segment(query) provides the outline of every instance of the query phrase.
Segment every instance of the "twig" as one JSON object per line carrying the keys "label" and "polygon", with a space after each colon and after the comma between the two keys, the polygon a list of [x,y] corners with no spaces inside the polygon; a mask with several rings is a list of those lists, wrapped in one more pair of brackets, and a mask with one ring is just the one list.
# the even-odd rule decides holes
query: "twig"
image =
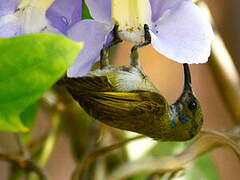
{"label": "twig", "polygon": [[221,35],[228,50],[236,64],[238,64],[238,68],[240,68],[240,60],[239,62],[240,56],[239,50],[240,44],[240,35],[239,31],[240,27],[239,21],[240,15],[239,11],[240,7],[240,1],[236,0],[227,0],[229,1],[221,0],[205,0],[211,12],[213,20],[216,26],[215,28],[218,30]]}
{"label": "twig", "polygon": [[20,153],[21,154],[23,155],[24,159],[30,159],[30,154],[26,146],[25,145],[25,144],[20,134],[19,133],[15,133],[16,138]]}
{"label": "twig", "polygon": [[[226,7],[226,3],[224,3],[224,0],[205,0],[206,4],[207,4],[211,11],[209,15],[213,19],[213,23],[215,34],[215,39],[212,45],[212,50],[208,65],[211,72],[215,81],[226,108],[230,113],[232,122],[236,124],[240,123],[240,69],[237,68],[236,64],[240,65],[238,61],[239,61],[239,43],[240,45],[239,37],[240,39],[239,33],[233,33],[233,31],[238,31],[238,27],[237,29],[236,26],[240,27],[239,22],[238,24],[239,17],[236,17],[239,15],[238,11],[240,3],[238,1],[232,0],[228,1],[227,5],[231,7],[225,8],[220,7]],[[230,19],[236,22],[236,23],[225,23],[224,17],[230,17],[228,16],[235,17]],[[219,11],[215,11],[217,8]],[[224,14],[227,16],[222,16]]]}
{"label": "twig", "polygon": [[125,179],[130,177],[136,174],[145,172],[148,173],[158,173],[175,172],[184,169],[186,165],[197,158],[203,154],[212,150],[215,148],[223,146],[230,146],[240,160],[240,149],[237,142],[234,141],[224,133],[212,130],[208,130],[204,129],[198,137],[194,142],[194,143],[187,148],[180,154],[163,159],[156,159],[150,158],[133,162],[126,163],[114,171],[108,176],[107,180],[116,180]]}
{"label": "twig", "polygon": [[[92,122],[90,130],[90,134],[89,141],[86,152],[87,152],[86,156],[90,156],[88,155],[95,149],[97,145],[97,141],[99,137],[100,132],[99,127],[99,122],[95,119],[93,119]],[[87,180],[88,179],[89,165],[87,168],[86,167],[82,173],[81,179],[83,180]]]}
{"label": "twig", "polygon": [[28,171],[30,171],[35,172],[38,176],[40,180],[47,180],[47,177],[44,171],[37,166],[34,161],[27,159],[20,158],[11,156],[4,153],[0,152],[0,160],[7,161],[11,163],[15,164],[20,167]]}
{"label": "twig", "polygon": [[[31,159],[31,155],[26,146],[22,138],[21,134],[17,133],[15,133],[16,140],[19,148],[19,152],[23,157],[25,160],[29,160]],[[28,180],[29,174],[29,169],[25,169],[24,178],[26,180]]]}
{"label": "twig", "polygon": [[83,173],[87,168],[97,157],[106,155],[108,153],[125,145],[132,141],[142,138],[146,137],[142,135],[132,138],[130,138],[119,143],[114,144],[109,146],[104,147],[95,151],[91,153],[85,158],[81,164],[75,171],[75,176],[72,177],[72,180],[76,180],[81,179]]}
{"label": "twig", "polygon": [[[234,140],[231,136],[229,136],[227,132],[221,132],[214,130],[207,129],[203,129],[201,132],[200,136],[196,140],[186,151],[192,149],[192,150],[197,148],[197,146],[197,145],[201,146],[200,148],[199,146],[198,155],[196,151],[195,157],[199,156],[198,157],[203,154],[214,149],[215,148],[219,147],[226,146],[230,147],[235,153],[239,160],[240,160],[240,147],[238,144],[240,141],[240,139],[239,134],[234,134],[235,136],[234,135],[235,139],[237,137],[239,138]],[[232,135],[233,137],[233,134]]]}
{"label": "twig", "polygon": [[230,113],[232,118],[233,123],[238,124],[239,124],[240,120],[240,77],[236,67],[231,60],[224,58],[226,59],[220,59],[217,53],[213,48],[212,54],[210,57],[209,63],[208,64],[211,72],[215,80],[220,93],[223,99],[225,106]]}
{"label": "twig", "polygon": [[28,146],[28,148],[30,152],[31,153],[33,154],[37,152],[43,145],[43,144],[46,140],[49,135],[51,130],[48,130],[46,134],[33,141],[30,142]]}
{"label": "twig", "polygon": [[149,176],[148,176],[146,180],[160,180],[160,178],[159,174],[155,173],[153,173]]}
{"label": "twig", "polygon": [[98,180],[105,180],[106,174],[106,161],[104,157],[101,157],[97,159],[94,173],[94,177],[91,179]]}
{"label": "twig", "polygon": [[53,115],[52,120],[52,130],[49,134],[45,141],[41,155],[41,157],[39,159],[38,163],[41,168],[45,167],[46,164],[52,152],[58,136],[59,132],[60,116],[59,112],[57,112]]}
{"label": "twig", "polygon": [[[90,133],[88,138],[89,142],[86,150],[86,154],[85,157],[88,157],[92,151],[96,148],[98,138],[99,138],[100,131],[99,128],[99,122],[94,119],[93,118],[92,123],[89,131]],[[72,176],[72,179],[74,180],[74,179],[78,180],[79,178],[83,180],[87,179],[88,175],[89,166],[87,166],[80,174],[79,171],[81,168],[81,164],[78,164],[78,165],[75,170]]]}

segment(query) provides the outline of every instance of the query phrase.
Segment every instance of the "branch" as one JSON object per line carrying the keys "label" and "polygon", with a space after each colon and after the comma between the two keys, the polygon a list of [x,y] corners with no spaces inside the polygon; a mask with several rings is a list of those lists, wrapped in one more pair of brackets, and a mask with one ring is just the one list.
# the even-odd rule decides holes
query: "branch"
{"label": "branch", "polygon": [[[99,124],[96,119],[93,119],[92,122],[90,129],[90,132],[88,140],[89,140],[89,142],[86,151],[87,152],[85,156],[86,157],[90,156],[91,152],[97,147],[97,143],[99,136],[100,133]],[[90,164],[85,166],[85,167],[81,172],[81,164],[79,164],[76,169],[74,173],[72,178],[79,179],[80,175],[82,180],[86,180],[88,179],[88,175]],[[80,169],[81,173],[78,172]]]}
{"label": "branch", "polygon": [[20,158],[11,156],[4,153],[0,152],[0,160],[6,161],[17,165],[18,166],[26,170],[34,172],[37,174],[40,180],[47,180],[47,177],[44,171],[37,166],[34,161],[30,160],[27,159],[27,160]]}
{"label": "branch", "polygon": [[239,124],[240,120],[240,77],[236,67],[230,59],[225,58],[221,59],[218,55],[213,48],[212,52],[212,56],[211,54],[208,65],[217,85],[217,87],[223,99],[226,109],[230,112],[232,119],[233,123],[238,124]]}
{"label": "branch", "polygon": [[132,138],[130,138],[119,143],[118,143],[101,148],[89,154],[77,168],[74,172],[72,179],[73,180],[83,179],[82,178],[82,177],[84,173],[89,166],[97,157],[106,155],[107,154],[112,151],[117,149],[129,143],[130,142],[134,141],[141,138],[142,138],[146,137],[142,135]]}
{"label": "branch", "polygon": [[235,137],[239,137],[237,143],[224,133],[212,130],[202,130],[200,134],[194,142],[194,143],[187,148],[180,154],[163,159],[149,158],[144,160],[140,160],[133,162],[126,163],[115,170],[108,176],[107,180],[116,180],[125,179],[133,176],[133,175],[145,172],[146,173],[158,173],[160,174],[168,172],[176,172],[185,168],[187,164],[194,160],[205,153],[210,151],[218,147],[226,146],[230,146],[240,160],[240,149],[238,145],[240,141],[239,135],[236,134]]}
{"label": "branch", "polygon": [[55,144],[58,138],[59,133],[60,129],[60,118],[61,114],[59,114],[59,111],[58,111],[53,114],[51,122],[52,124],[51,128],[52,128],[45,140],[44,144],[43,142],[43,147],[39,158],[38,163],[41,168],[45,167],[45,166],[49,159],[51,155]]}
{"label": "branch", "polygon": [[26,159],[30,159],[30,154],[26,146],[25,145],[25,144],[20,134],[19,133],[15,133],[16,138],[19,149],[20,154],[22,154],[25,160]]}

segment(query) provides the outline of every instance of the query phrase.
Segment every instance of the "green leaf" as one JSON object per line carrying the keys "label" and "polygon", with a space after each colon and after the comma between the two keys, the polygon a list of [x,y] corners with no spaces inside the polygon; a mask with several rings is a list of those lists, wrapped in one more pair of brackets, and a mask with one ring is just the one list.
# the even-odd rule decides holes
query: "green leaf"
{"label": "green leaf", "polygon": [[184,179],[188,180],[196,179],[213,180],[218,180],[220,179],[219,175],[217,171],[217,169],[214,162],[209,155],[206,155],[202,156],[196,160],[194,162],[186,171],[186,175],[185,175]]}
{"label": "green leaf", "polygon": [[22,137],[25,143],[25,144],[29,144],[28,143],[30,140],[32,134],[35,121],[36,117],[37,109],[37,104],[35,103],[31,105],[26,108],[20,115],[21,123],[22,121],[23,125],[29,129],[29,132],[25,132],[21,134]]}
{"label": "green leaf", "polygon": [[82,3],[82,19],[93,19],[91,15],[90,14],[89,10],[85,2],[85,0],[83,0]]}
{"label": "green leaf", "polygon": [[138,174],[134,177],[129,179],[130,180],[147,180],[150,175],[146,173],[142,173],[144,174]]}
{"label": "green leaf", "polygon": [[154,157],[158,157],[156,158],[170,156],[174,154],[176,154],[181,152],[188,146],[186,145],[190,143],[188,142],[160,142],[162,143],[158,143],[147,153]]}
{"label": "green leaf", "polygon": [[28,130],[22,123],[19,118],[20,113],[24,111],[27,107],[37,101],[42,95],[48,89],[65,73],[67,69],[73,62],[82,48],[82,43],[76,43],[63,36],[51,34],[34,34],[36,35],[31,35],[6,39],[0,39],[0,73],[1,71],[0,80],[0,131],[17,132],[23,132]]}

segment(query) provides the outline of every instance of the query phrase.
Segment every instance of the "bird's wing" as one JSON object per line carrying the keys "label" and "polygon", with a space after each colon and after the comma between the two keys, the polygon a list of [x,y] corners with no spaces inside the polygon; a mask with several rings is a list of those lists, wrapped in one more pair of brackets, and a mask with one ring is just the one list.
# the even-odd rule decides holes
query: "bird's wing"
{"label": "bird's wing", "polygon": [[167,112],[167,105],[166,101],[164,97],[157,93],[144,91],[139,91],[135,92],[89,92],[76,98],[75,98],[84,109],[89,114],[95,118],[111,126],[127,130],[138,132],[144,134],[143,130],[145,126],[150,127],[154,127],[159,119]]}
{"label": "bird's wing", "polygon": [[112,86],[109,82],[106,76],[93,76],[95,77],[86,76],[84,77],[74,78],[70,78],[64,77],[63,82],[66,87],[72,92],[70,93],[78,94],[79,92],[86,91],[95,91],[99,92],[108,91],[112,91],[113,87]]}

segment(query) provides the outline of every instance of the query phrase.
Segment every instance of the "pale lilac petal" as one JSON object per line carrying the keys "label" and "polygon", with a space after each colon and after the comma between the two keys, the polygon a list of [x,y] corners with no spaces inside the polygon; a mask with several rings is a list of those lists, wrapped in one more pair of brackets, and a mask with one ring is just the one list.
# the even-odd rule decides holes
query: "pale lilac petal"
{"label": "pale lilac petal", "polygon": [[81,20],[82,10],[82,0],[55,0],[53,4],[51,6],[47,11],[46,15],[49,20],[51,21],[52,26],[53,26],[63,33],[66,34],[67,30],[77,22],[80,20]]}
{"label": "pale lilac petal", "polygon": [[111,10],[111,0],[85,0],[86,3],[89,9],[91,15],[96,21],[108,24],[112,21]]}
{"label": "pale lilac petal", "polygon": [[149,0],[151,5],[152,11],[152,20],[153,22],[159,19],[167,9],[171,9],[171,10],[175,11],[183,1],[192,1],[190,0]]}
{"label": "pale lilac petal", "polygon": [[105,47],[111,44],[114,38],[114,34],[112,30],[108,35],[107,38],[106,43],[105,41],[104,47]]}
{"label": "pale lilac petal", "polygon": [[15,11],[20,1],[21,0],[0,0],[0,17],[11,13]]}
{"label": "pale lilac petal", "polygon": [[71,27],[73,25],[82,19],[82,1],[76,5],[71,17]]}
{"label": "pale lilac petal", "polygon": [[213,32],[210,23],[206,19],[198,7],[190,1],[184,1],[176,10],[167,12],[164,17],[160,17],[159,20],[152,24],[151,27],[152,44],[155,49],[162,54],[171,59],[180,63],[203,63],[207,61],[210,54],[210,48],[213,37]]}
{"label": "pale lilac petal", "polygon": [[2,25],[4,26],[0,26],[0,37],[3,38],[10,38],[15,36],[19,36],[23,34],[22,33],[21,26],[19,24],[15,23],[8,23],[6,24]]}
{"label": "pale lilac petal", "polygon": [[10,14],[8,15],[7,15],[0,17],[0,37],[3,38],[8,38],[16,36],[19,36],[23,34],[21,25],[18,23],[18,19],[14,15]]}
{"label": "pale lilac petal", "polygon": [[63,35],[62,32],[59,31],[59,30],[52,26],[48,25],[46,26],[45,27],[41,32],[42,33],[50,33],[54,34]]}
{"label": "pale lilac petal", "polygon": [[70,28],[67,34],[72,39],[76,41],[83,41],[84,43],[84,47],[83,49],[75,61],[72,65],[68,70],[67,75],[70,77],[79,77],[84,75],[89,72],[93,64],[99,60],[100,51],[102,48],[107,39],[107,37],[110,32],[113,28],[113,24],[112,26],[106,26],[105,24],[97,22],[93,20],[82,20]]}

